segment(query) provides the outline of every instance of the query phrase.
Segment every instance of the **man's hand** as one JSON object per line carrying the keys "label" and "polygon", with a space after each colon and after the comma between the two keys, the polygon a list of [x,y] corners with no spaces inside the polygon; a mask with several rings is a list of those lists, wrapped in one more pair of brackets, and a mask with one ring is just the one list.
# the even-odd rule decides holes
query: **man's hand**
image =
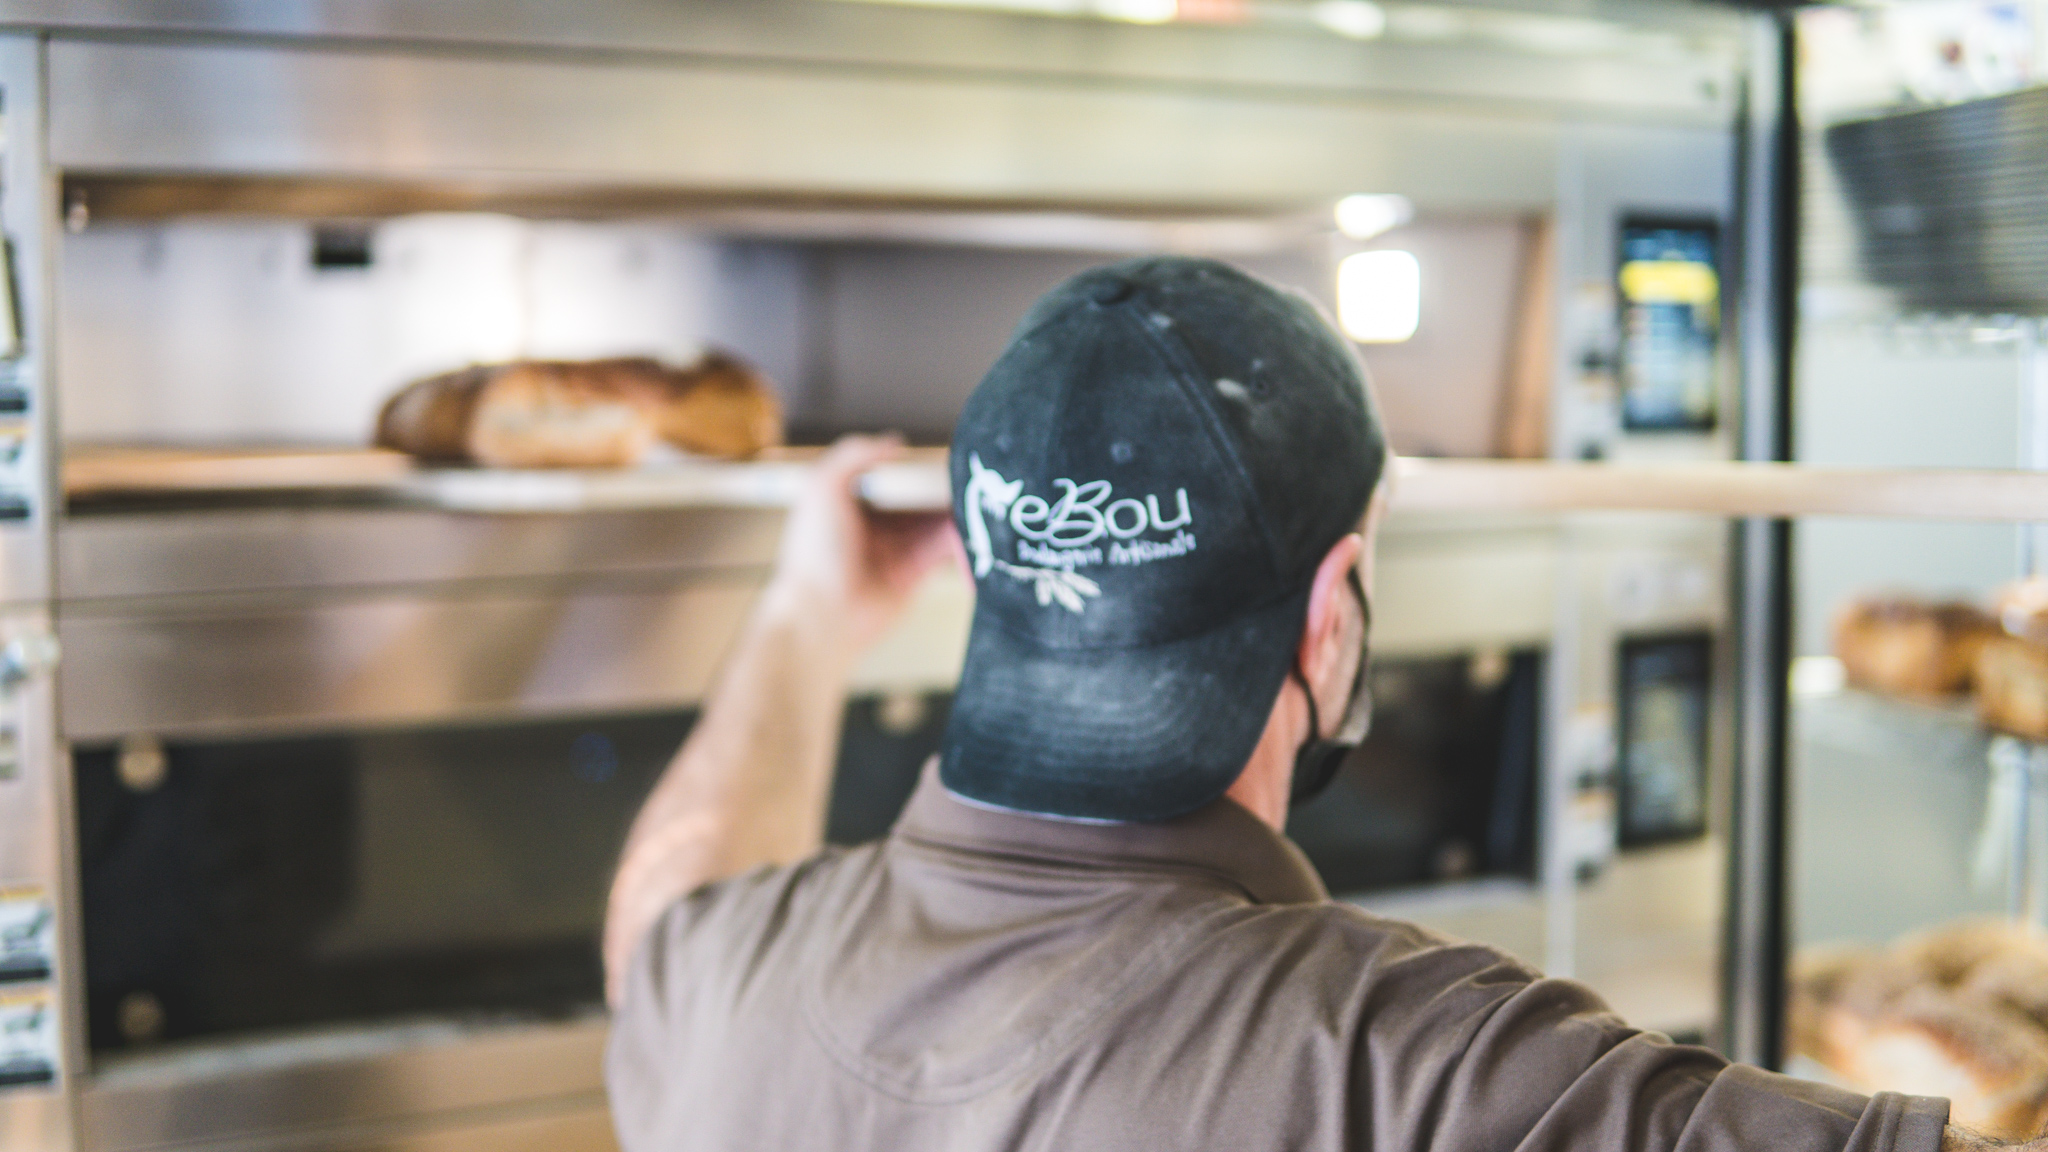
{"label": "man's hand", "polygon": [[936,563],[950,554],[951,521],[947,513],[883,513],[864,507],[853,492],[860,474],[902,456],[902,442],[894,437],[848,436],[837,442],[819,461],[786,521],[776,571],[764,599],[765,612],[795,611],[813,626],[843,629],[843,639],[855,654],[870,647],[900,615],[920,583]]}
{"label": "man's hand", "polygon": [[625,966],[640,939],[675,900],[708,883],[766,864],[792,863],[819,850],[848,674],[859,657],[898,618],[929,569],[952,549],[950,519],[943,514],[889,515],[865,508],[853,494],[858,474],[901,454],[897,440],[848,436],[822,457],[787,519],[775,572],[691,735],[653,790],[632,827],[612,886],[603,941],[608,997],[616,1003]]}

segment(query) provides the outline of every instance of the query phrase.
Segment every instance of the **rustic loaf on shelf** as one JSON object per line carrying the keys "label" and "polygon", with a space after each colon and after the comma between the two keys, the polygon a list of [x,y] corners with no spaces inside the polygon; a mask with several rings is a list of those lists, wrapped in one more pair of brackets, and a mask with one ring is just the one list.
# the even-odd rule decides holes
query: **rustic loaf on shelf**
{"label": "rustic loaf on shelf", "polygon": [[1972,604],[1957,602],[1930,604],[1898,598],[1871,597],[1854,600],[1836,617],[1833,646],[1850,684],[1877,692],[1928,699],[1952,696],[1969,691],[1979,652],[2000,630],[1990,615]]}
{"label": "rustic loaf on shelf", "polygon": [[1949,1097],[1954,1122],[2006,1139],[2028,1139],[2048,1124],[2048,942],[2029,930],[1997,921],[1971,920],[1941,927],[1881,949],[1808,954],[1794,963],[1787,1044],[1861,1092],[1892,1091]]}
{"label": "rustic loaf on shelf", "polygon": [[1994,602],[1994,611],[2003,632],[1986,645],[1978,657],[1974,672],[1979,717],[1987,727],[2029,740],[2048,741],[2048,581],[2037,577],[2016,582],[2001,589]]}
{"label": "rustic loaf on shelf", "polygon": [[1980,720],[1990,729],[2037,742],[2048,742],[2048,645],[2008,635],[1994,638],[1978,655],[1975,671],[1977,709]]}
{"label": "rustic loaf on shelf", "polygon": [[433,463],[469,463],[498,468],[602,468],[636,466],[660,440],[692,453],[725,458],[747,458],[782,442],[782,412],[771,385],[751,367],[731,355],[713,351],[688,367],[675,368],[645,357],[584,361],[523,361],[467,368],[415,381],[390,398],[378,418],[376,443]]}

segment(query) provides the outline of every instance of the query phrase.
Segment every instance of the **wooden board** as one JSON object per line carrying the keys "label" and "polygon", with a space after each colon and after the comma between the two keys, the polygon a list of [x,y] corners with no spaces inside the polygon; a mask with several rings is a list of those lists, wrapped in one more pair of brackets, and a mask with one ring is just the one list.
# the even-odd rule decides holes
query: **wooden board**
{"label": "wooden board", "polygon": [[63,459],[63,482],[67,496],[125,493],[181,493],[288,489],[385,488],[402,482],[416,470],[412,459],[400,453],[377,449],[333,449],[201,450],[125,447],[67,446]]}
{"label": "wooden board", "polygon": [[[1402,458],[1394,466],[1393,508],[1404,513],[1560,513],[1576,511],[1647,511],[1747,517],[1862,516],[2004,521],[2048,521],[2048,474],[2010,471],[1844,469],[1744,463],[1628,464]],[[133,497],[340,491],[472,513],[566,512],[685,506],[781,507],[793,499],[816,449],[784,449],[747,463],[686,459],[621,470],[502,470],[418,467],[404,455],[378,450],[199,451],[170,449],[73,449],[64,458],[65,485],[68,497]],[[950,503],[944,449],[913,449],[904,460],[864,477],[861,493],[871,504],[895,510],[944,510]]]}

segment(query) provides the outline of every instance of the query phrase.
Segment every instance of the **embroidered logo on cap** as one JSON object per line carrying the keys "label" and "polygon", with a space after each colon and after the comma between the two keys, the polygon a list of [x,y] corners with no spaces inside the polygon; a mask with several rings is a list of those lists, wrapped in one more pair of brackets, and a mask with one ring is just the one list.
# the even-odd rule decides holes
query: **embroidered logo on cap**
{"label": "embroidered logo on cap", "polygon": [[[963,497],[968,546],[977,580],[994,570],[1033,584],[1039,605],[1057,604],[1077,614],[1085,607],[1084,597],[1100,597],[1100,585],[1075,570],[1098,565],[1136,565],[1184,555],[1196,549],[1192,512],[1185,488],[1177,488],[1171,516],[1163,512],[1157,495],[1112,500],[1112,483],[1100,480],[1079,483],[1064,477],[1051,482],[1060,492],[1056,501],[1023,492],[1023,480],[1007,480],[969,453],[970,479]],[[997,557],[985,514],[994,514],[996,524],[1006,524],[1016,536],[1016,562]],[[1153,532],[1173,532],[1168,540],[1138,538]]]}

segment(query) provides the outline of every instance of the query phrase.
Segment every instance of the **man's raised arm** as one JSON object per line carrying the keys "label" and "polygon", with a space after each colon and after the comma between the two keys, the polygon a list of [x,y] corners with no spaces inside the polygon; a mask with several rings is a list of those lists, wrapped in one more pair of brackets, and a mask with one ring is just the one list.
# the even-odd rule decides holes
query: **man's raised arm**
{"label": "man's raised arm", "polygon": [[822,458],[786,521],[776,569],[692,733],[656,785],[631,827],[610,895],[602,945],[608,997],[616,1003],[621,975],[639,939],[672,902],[703,885],[762,865],[795,862],[819,850],[848,676],[859,657],[898,617],[924,575],[949,551],[950,521],[945,515],[880,514],[862,506],[852,493],[858,475],[900,453],[896,440],[848,436]]}
{"label": "man's raised arm", "polygon": [[2016,1152],[2048,1152],[2048,1138],[2042,1138],[2020,1143],[2010,1143],[1977,1134],[1951,1124],[1946,1128],[1941,1146],[1941,1152]]}

